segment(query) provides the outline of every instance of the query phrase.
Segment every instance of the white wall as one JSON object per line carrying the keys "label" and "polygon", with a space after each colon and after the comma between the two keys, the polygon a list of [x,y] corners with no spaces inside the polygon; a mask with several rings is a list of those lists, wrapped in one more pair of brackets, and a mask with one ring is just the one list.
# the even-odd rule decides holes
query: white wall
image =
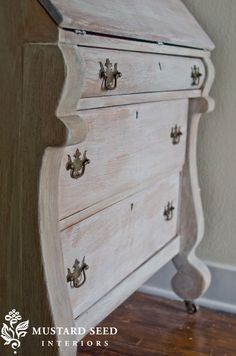
{"label": "white wall", "polygon": [[183,0],[184,3],[209,35],[217,47],[212,55],[213,62],[216,69],[216,77],[211,94],[215,99],[216,103],[216,108],[214,112],[203,117],[200,125],[198,147],[198,155],[199,177],[202,193],[203,204],[205,215],[206,227],[205,238],[201,244],[198,251],[198,255],[205,260],[236,266],[236,0]]}

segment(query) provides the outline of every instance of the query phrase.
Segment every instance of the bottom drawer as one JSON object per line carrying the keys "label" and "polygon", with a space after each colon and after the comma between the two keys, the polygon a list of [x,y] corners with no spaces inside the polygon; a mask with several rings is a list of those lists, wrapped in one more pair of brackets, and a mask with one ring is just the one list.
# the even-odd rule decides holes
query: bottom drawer
{"label": "bottom drawer", "polygon": [[[179,182],[179,173],[176,174],[142,191],[123,200],[72,226],[61,232],[62,245],[64,257],[65,271],[69,268],[73,271],[72,267],[76,259],[81,260],[85,255],[85,261],[89,268],[86,272],[86,282],[79,288],[75,288],[68,282],[68,288],[72,306],[74,317],[79,315],[99,299],[175,236],[177,232],[177,221]],[[174,210],[170,209],[164,214],[168,201],[173,204]]]}

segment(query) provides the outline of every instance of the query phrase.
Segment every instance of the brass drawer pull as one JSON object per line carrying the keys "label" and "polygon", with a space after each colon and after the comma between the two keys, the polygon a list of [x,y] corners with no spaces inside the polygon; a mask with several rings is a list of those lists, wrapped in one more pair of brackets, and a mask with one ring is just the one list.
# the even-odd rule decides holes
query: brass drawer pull
{"label": "brass drawer pull", "polygon": [[175,146],[175,144],[179,144],[180,140],[180,137],[184,134],[181,131],[181,127],[179,127],[176,125],[174,125],[176,126],[171,128],[171,132],[170,137],[172,138],[172,142]]}
{"label": "brass drawer pull", "polygon": [[114,69],[112,69],[112,64],[108,58],[107,57],[105,64],[106,70],[102,62],[98,62],[100,63],[100,69],[99,76],[102,80],[102,88],[106,90],[114,90],[117,86],[117,79],[121,77],[122,75],[122,73],[118,71],[117,67],[117,63],[114,64]]}
{"label": "brass drawer pull", "polygon": [[68,273],[67,276],[67,283],[70,283],[71,288],[78,288],[82,286],[86,281],[86,275],[85,271],[90,268],[89,267],[85,262],[85,258],[84,256],[81,265],[80,264],[80,260],[79,262],[77,258],[75,261],[73,267],[73,272],[71,272],[70,268],[67,268]]}
{"label": "brass drawer pull", "polygon": [[81,152],[77,149],[74,155],[74,159],[73,163],[70,155],[68,155],[68,160],[66,166],[66,170],[70,170],[70,176],[75,179],[77,179],[83,176],[85,171],[85,166],[90,163],[90,161],[87,157],[86,155],[87,151],[84,151],[82,159],[80,158],[81,154]]}
{"label": "brass drawer pull", "polygon": [[174,207],[172,202],[168,202],[167,206],[164,209],[164,214],[163,214],[164,216],[166,221],[168,221],[172,220],[173,216],[173,212],[175,208]]}
{"label": "brass drawer pull", "polygon": [[198,86],[200,83],[200,77],[202,76],[202,72],[201,74],[200,71],[199,66],[198,68],[195,64],[192,68],[191,76],[192,80],[192,84],[190,85],[194,86]]}

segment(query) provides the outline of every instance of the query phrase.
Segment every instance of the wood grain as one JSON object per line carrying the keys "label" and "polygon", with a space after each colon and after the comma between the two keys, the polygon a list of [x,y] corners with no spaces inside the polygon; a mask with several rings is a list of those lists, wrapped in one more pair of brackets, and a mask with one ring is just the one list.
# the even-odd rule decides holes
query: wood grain
{"label": "wood grain", "polygon": [[59,33],[56,25],[52,18],[46,13],[44,9],[38,1],[34,0],[24,0],[21,1],[23,21],[24,25],[24,38],[25,42],[43,43],[56,43],[59,37]]}
{"label": "wood grain", "polygon": [[[84,255],[90,270],[86,271],[87,278],[86,282],[80,289],[72,288],[68,285],[68,289],[70,296],[74,317],[78,316],[103,296],[117,284],[169,241],[176,235],[176,231],[178,211],[179,173],[153,186],[116,204],[73,226],[61,232],[62,246],[65,264],[65,272],[72,267],[76,258],[81,261]],[[174,215],[172,221],[166,221],[163,213],[168,201],[172,201],[175,208]]]}
{"label": "wood grain", "polygon": [[81,98],[78,103],[77,110],[83,110],[97,108],[117,106],[133,104],[146,103],[156,102],[163,101],[167,101],[183,99],[194,98],[201,96],[201,90],[181,90],[177,91],[160,92],[150,93],[141,93],[121,95],[108,96],[89,98]]}
{"label": "wood grain", "polygon": [[173,169],[172,166],[170,169],[162,173],[158,174],[158,177],[155,176],[150,179],[146,180],[139,185],[138,186],[134,186],[127,191],[118,193],[119,194],[112,195],[108,198],[98,202],[83,210],[78,212],[74,213],[68,217],[59,221],[59,225],[60,231],[62,231],[71,226],[75,224],[79,221],[82,221],[102,210],[113,205],[114,204],[121,201],[126,198],[132,196],[137,193],[153,185],[158,181],[161,181],[168,178],[171,174],[179,173],[180,168]]}
{"label": "wood grain", "polygon": [[[135,293],[99,325],[101,327],[110,326],[118,328],[118,334],[114,336],[96,336],[89,335],[84,340],[84,346],[79,345],[78,352],[78,356],[95,356],[99,355],[110,356],[130,355],[141,356],[145,355],[162,356],[167,356],[171,355],[178,356],[234,356],[236,347],[235,337],[236,319],[234,315],[201,308],[196,315],[188,315],[182,302],[164,299],[154,296],[150,296],[140,293]],[[109,347],[95,347],[95,340],[100,340],[102,346],[105,340],[108,340]],[[93,342],[94,346],[90,347],[85,344],[89,340]]]}
{"label": "wood grain", "polygon": [[[57,121],[52,109],[56,107],[56,103],[62,89],[64,77],[64,69],[62,57],[56,47],[31,46],[24,43],[28,25],[26,22],[28,2],[9,1],[3,2],[1,7],[0,18],[2,26],[1,32],[0,71],[1,80],[0,84],[1,92],[0,98],[2,115],[0,135],[1,167],[0,180],[1,184],[0,215],[0,237],[1,241],[0,258],[1,289],[0,298],[0,318],[3,323],[6,314],[14,308],[19,311],[22,316],[23,320],[30,320],[30,325],[53,325],[53,317],[51,313],[43,270],[38,219],[38,194],[40,170],[44,149],[50,144],[55,145],[64,142],[66,137],[65,127]],[[43,355],[44,351],[40,346],[40,338],[28,335],[18,351],[18,355],[32,354]],[[0,348],[0,355],[6,355],[13,353],[10,346],[4,346],[1,339]],[[57,348],[53,347],[48,351],[48,356],[57,354]],[[54,92],[49,89],[52,81],[54,85]],[[46,104],[48,99],[50,104]]]}
{"label": "wood grain", "polygon": [[[1,288],[0,297],[0,319],[2,324],[5,316],[13,307],[21,311],[22,309],[22,267],[21,263],[22,259],[22,241],[23,237],[19,234],[20,218],[20,191],[21,183],[19,179],[20,164],[19,155],[19,142],[20,118],[22,114],[22,85],[23,75],[22,71],[23,61],[22,51],[23,35],[20,31],[16,33],[15,28],[21,28],[23,25],[22,19],[15,10],[17,1],[2,2],[0,11],[1,33],[0,70],[0,103],[1,109],[0,132],[0,150],[1,154],[0,187],[0,241],[1,245],[0,252],[0,284]],[[0,347],[0,354],[4,355],[6,351],[1,338]],[[8,26],[10,22],[13,26]],[[18,172],[16,177],[14,172]]]}
{"label": "wood grain", "polygon": [[[64,88],[63,97],[58,110],[59,115],[66,115],[79,108],[79,99],[109,96],[125,95],[129,94],[187,90],[196,90],[201,88],[205,77],[205,67],[201,59],[191,57],[171,56],[147,53],[122,51],[82,47],[67,45],[60,45],[65,61],[67,68],[67,79]],[[113,65],[118,64],[118,70],[122,73],[122,77],[117,79],[117,87],[113,90],[105,90],[102,79],[99,77],[100,69],[100,61],[104,66],[107,58],[110,60]],[[202,75],[198,85],[193,86],[191,77],[192,69],[196,65]]]}
{"label": "wood grain", "polygon": [[[194,58],[144,53],[123,51],[122,52],[110,50],[76,47],[76,52],[77,62],[84,62],[84,84],[81,90],[81,98],[88,97],[112,95],[150,92],[198,89],[201,87],[205,77],[205,68],[200,58]],[[107,57],[113,65],[117,62],[118,70],[122,73],[122,77],[117,80],[117,88],[113,90],[104,90],[102,87],[102,82],[99,77],[100,65],[100,61],[104,66]],[[198,85],[192,86],[191,72],[194,65],[198,66],[202,76]]]}
{"label": "wood grain", "polygon": [[[20,180],[21,184],[20,195],[20,225],[18,233],[22,240],[22,280],[18,282],[22,285],[23,293],[23,315],[30,320],[31,325],[37,326],[53,326],[59,315],[70,315],[70,309],[66,310],[66,302],[63,298],[64,309],[55,313],[56,303],[51,310],[49,297],[51,294],[50,289],[53,284],[48,283],[48,279],[45,279],[45,262],[46,254],[42,255],[41,242],[47,236],[42,228],[43,223],[39,218],[39,187],[53,204],[55,198],[49,184],[40,187],[40,174],[44,152],[49,145],[56,146],[66,142],[66,128],[56,117],[54,113],[60,93],[62,89],[65,76],[62,56],[59,49],[54,45],[27,44],[24,48],[24,72],[23,85],[24,91],[23,102],[24,108],[21,120],[19,156],[20,160]],[[40,344],[43,337],[28,336],[22,346],[23,354],[34,353],[37,349],[37,355],[43,355],[44,351]],[[51,274],[55,273],[56,278],[54,283],[60,286],[61,281],[59,272],[60,268],[60,258],[52,260]],[[48,205],[47,209],[54,209],[53,215],[47,217],[52,233],[58,228],[54,214],[56,214],[56,206]],[[49,239],[47,245],[47,253],[58,250],[55,244],[50,248]],[[48,355],[56,355],[57,347],[55,346],[48,350]],[[56,172],[50,171],[52,182],[56,184],[52,174]],[[55,90],[50,90],[53,81]],[[63,296],[63,286],[60,292]],[[60,297],[56,291],[55,297]],[[48,188],[51,194],[46,193]]]}
{"label": "wood grain", "polygon": [[[123,193],[123,197],[128,195],[135,186],[138,191],[140,183],[142,183],[172,170],[181,169],[185,156],[185,149],[188,100],[177,100],[179,101],[163,102],[122,107],[83,111],[79,113],[78,126],[83,119],[87,128],[87,134],[85,140],[78,145],[65,148],[60,172],[59,195],[59,216],[61,220],[75,213],[83,210],[110,197]],[[65,169],[68,154],[74,155],[77,147],[82,153],[87,149],[87,155],[91,162],[86,167],[84,176],[79,179],[71,179],[69,172]],[[182,135],[179,145],[173,145],[170,135],[172,129],[176,124],[181,127]]]}
{"label": "wood grain", "polygon": [[181,250],[178,256],[175,257],[173,261],[177,271],[176,275],[172,278],[172,286],[177,295],[186,300],[194,300],[204,293],[207,289],[210,283],[211,278],[210,273],[207,267],[196,255],[196,249],[203,237],[204,233],[204,218],[202,206],[198,179],[197,166],[197,137],[199,121],[203,113],[213,110],[214,106],[214,100],[209,97],[209,91],[213,82],[215,72],[211,61],[208,58],[207,65],[207,77],[202,98],[194,99],[190,99],[189,110],[189,116],[188,135],[186,161],[183,168],[182,179],[182,189],[181,208],[179,226],[179,232],[181,236]]}
{"label": "wood grain", "polygon": [[[145,45],[141,42],[114,38],[101,42],[98,49],[92,48],[102,36],[88,37],[89,41],[82,44],[80,37],[58,33],[58,27],[39,3],[33,0],[25,0],[19,5],[19,1],[3,2],[0,18],[2,27],[1,66],[1,102],[2,114],[0,134],[1,166],[0,232],[1,242],[0,258],[1,280],[1,321],[12,308],[18,309],[23,318],[35,326],[93,326],[100,321],[157,270],[180,252],[179,257],[175,261],[179,274],[191,265],[189,275],[197,282],[192,291],[187,290],[186,281],[177,283],[187,296],[200,294],[207,285],[207,274],[193,256],[195,249],[201,238],[201,207],[199,201],[195,162],[196,127],[199,113],[214,106],[208,95],[213,75],[208,51],[156,45],[152,42]],[[174,43],[181,37],[183,42],[187,39],[189,47],[194,44],[206,48],[212,48],[211,42],[178,0],[136,2],[137,8],[131,10],[131,0],[119,2],[120,8],[110,16],[111,1],[103,0],[99,3],[89,0],[61,2],[62,17],[58,9],[54,18],[61,24],[66,19],[64,10],[69,10],[68,20],[73,28],[73,21],[70,16],[85,20],[90,29],[92,19],[94,29],[105,20],[113,35],[118,35],[116,21],[134,19],[126,24],[133,28],[120,27],[121,32],[139,37],[149,33],[155,40],[163,38]],[[177,213],[171,225],[163,225],[159,215],[169,192],[173,193],[170,199],[177,204],[178,196],[178,173],[184,161],[187,119],[188,97],[195,98],[202,95],[203,99],[191,101],[189,115],[190,119],[188,160],[193,158],[193,162],[186,167],[187,191],[186,206],[182,204],[182,213],[189,206],[191,228],[186,227],[186,221],[182,220],[181,249],[179,236],[170,239],[176,235]],[[78,318],[74,321],[66,277],[66,267],[70,267],[79,252],[88,256],[92,272],[100,260],[98,269],[91,280],[90,290],[84,289],[83,304],[75,297],[75,313]],[[99,60],[103,61],[108,57],[122,67],[124,86],[117,89],[119,100],[109,99],[98,87]],[[76,189],[72,186],[69,174],[65,175],[65,159],[78,145],[83,151],[88,144],[91,163],[86,171],[89,182],[82,180],[74,182]],[[185,86],[189,68],[193,63],[199,64],[205,76],[196,90],[185,90],[169,94],[160,90],[194,89]],[[44,337],[34,337],[27,335],[18,354],[44,355],[45,351],[40,344]],[[112,265],[116,252],[123,264],[122,269],[115,261],[114,281],[104,282],[104,289],[99,289],[97,280],[108,273],[104,266]],[[127,106],[111,109],[83,110],[88,107],[130,104],[132,100],[140,101],[167,100],[161,103]],[[179,146],[173,146],[170,142],[170,125],[181,124],[184,135]],[[47,349],[47,356],[60,354],[64,356],[76,354],[74,350],[62,346],[59,351],[56,344]],[[65,224],[61,232],[59,219],[80,211],[69,220],[70,228]],[[156,30],[167,18],[163,15],[163,4],[170,14],[163,33]],[[50,12],[53,18],[55,8],[50,0],[41,0],[46,5],[51,4]],[[96,285],[95,299],[85,298]],[[142,13],[142,20],[137,32],[137,13]],[[166,180],[171,170],[175,180]],[[168,67],[166,73],[162,66],[162,58]],[[161,63],[156,77],[156,61]],[[1,354],[5,354],[8,350],[1,345]],[[110,236],[109,241],[104,241],[106,232]],[[137,260],[131,256],[136,248]],[[156,13],[160,9],[158,16],[153,17],[152,10]],[[157,187],[161,178],[166,182]],[[82,46],[77,48],[77,38]],[[54,4],[59,4],[61,0],[55,0]],[[106,260],[107,247],[110,252]],[[70,338],[66,334],[62,341]],[[181,77],[177,71],[184,71]],[[91,9],[92,16],[87,16]],[[196,233],[197,224],[200,232]],[[156,32],[149,31],[153,27]]]}
{"label": "wood grain", "polygon": [[[96,325],[123,302],[129,296],[137,290],[137,288],[153,275],[155,272],[163,266],[172,258],[179,252],[179,246],[180,240],[178,236],[177,236],[160,250],[156,253],[145,263],[138,268],[130,275],[125,278],[125,279],[102,298],[99,300],[85,312],[80,315],[75,321],[76,326],[80,326],[83,325],[86,329],[88,331],[90,327]],[[78,337],[78,341],[81,340],[82,337]]]}
{"label": "wood grain", "polygon": [[212,50],[214,46],[212,42],[180,0],[146,0],[145,2],[141,0],[135,0],[135,6],[133,0],[120,0],[118,4],[107,0],[93,1],[95,0],[77,0],[66,2],[63,0],[39,0],[58,24],[61,28],[79,29],[116,36],[139,39],[157,42],[163,42],[180,45],[208,49]]}
{"label": "wood grain", "polygon": [[210,56],[210,52],[207,50],[203,50],[194,48],[186,47],[175,46],[162,43],[135,40],[129,41],[125,39],[105,36],[101,35],[91,35],[87,33],[77,33],[73,31],[69,31],[59,28],[59,42],[62,44],[66,44],[77,45],[85,47],[90,47],[112,49],[116,49],[124,51],[128,51],[152,53],[162,54],[169,55],[178,55],[183,56],[200,58]]}

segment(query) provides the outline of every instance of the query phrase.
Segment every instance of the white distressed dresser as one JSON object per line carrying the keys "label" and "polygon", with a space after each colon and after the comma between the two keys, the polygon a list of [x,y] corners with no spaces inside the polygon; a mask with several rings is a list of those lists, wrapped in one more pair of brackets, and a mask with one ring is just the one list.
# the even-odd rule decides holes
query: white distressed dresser
{"label": "white distressed dresser", "polygon": [[[176,274],[172,281],[173,290],[185,301],[188,312],[195,312],[194,300],[204,293],[210,282],[209,271],[195,255],[195,250],[204,235],[204,221],[197,175],[196,156],[197,130],[201,114],[214,109],[214,101],[208,96],[214,77],[214,69],[209,55],[214,45],[182,3],[178,0],[23,0],[20,9],[19,2],[12,1],[2,4],[2,25],[5,30],[2,47],[1,98],[3,138],[1,142],[1,153],[6,174],[0,179],[4,188],[1,211],[1,235],[6,237],[2,243],[1,266],[5,272],[1,279],[4,290],[1,296],[3,314],[16,307],[33,326],[94,327],[159,269],[172,259],[176,267]],[[76,355],[76,347],[66,347],[64,340],[74,341],[76,336],[60,335],[61,345],[42,349],[40,342],[45,336],[36,337],[28,334],[17,354],[44,355]]]}

